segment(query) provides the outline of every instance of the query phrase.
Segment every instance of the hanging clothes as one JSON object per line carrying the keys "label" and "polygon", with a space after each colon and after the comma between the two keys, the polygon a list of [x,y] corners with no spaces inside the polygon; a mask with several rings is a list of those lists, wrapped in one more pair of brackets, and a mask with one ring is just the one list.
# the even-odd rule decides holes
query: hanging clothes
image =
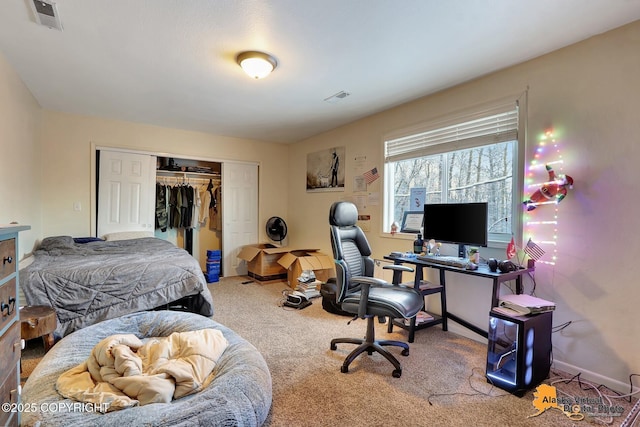
{"label": "hanging clothes", "polygon": [[193,198],[194,196],[193,205],[193,209],[191,225],[192,228],[198,228],[200,224],[200,215],[201,199],[201,195],[200,188],[194,187]]}
{"label": "hanging clothes", "polygon": [[178,228],[182,228],[185,227],[185,221],[187,213],[188,205],[187,193],[186,188],[183,184],[179,187],[180,205],[180,220],[178,224]]}
{"label": "hanging clothes", "polygon": [[[212,191],[208,187],[201,190],[200,195],[201,199],[201,203],[199,209],[199,221],[201,226],[205,226],[207,221],[209,218],[209,213],[212,196]],[[211,189],[214,188],[210,181]]]}
{"label": "hanging clothes", "polygon": [[179,228],[181,223],[182,202],[182,198],[181,187],[177,185],[171,188],[171,197],[172,207],[171,212],[172,216],[171,225],[172,228]]}
{"label": "hanging clothes", "polygon": [[210,225],[210,229],[215,230],[222,230],[222,220],[221,197],[221,186],[216,186],[213,188],[212,195],[213,193],[210,211],[210,219],[211,217]]}
{"label": "hanging clothes", "polygon": [[[179,182],[179,177],[168,177],[176,181],[172,186],[163,181],[156,182],[156,197],[155,204],[156,214],[155,223],[156,229],[165,232],[169,229],[197,229],[209,222],[209,229],[214,230],[222,230],[221,188],[219,181],[211,179],[206,180],[199,178],[183,178]],[[191,179],[202,184],[193,187],[190,182]]]}
{"label": "hanging clothes", "polygon": [[185,196],[186,203],[185,208],[185,214],[183,219],[182,224],[184,228],[192,228],[192,221],[194,201],[194,190],[191,185],[187,184],[183,189]]}
{"label": "hanging clothes", "polygon": [[167,197],[166,186],[160,183],[156,183],[156,195],[155,228],[160,230],[164,233],[167,229],[168,222],[167,201]]}

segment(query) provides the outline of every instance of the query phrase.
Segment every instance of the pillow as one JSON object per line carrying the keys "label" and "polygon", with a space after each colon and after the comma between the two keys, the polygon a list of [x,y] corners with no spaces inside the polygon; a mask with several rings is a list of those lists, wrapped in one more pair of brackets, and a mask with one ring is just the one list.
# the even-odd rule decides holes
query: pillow
{"label": "pillow", "polygon": [[106,241],[126,240],[143,238],[154,237],[154,233],[150,231],[128,231],[124,232],[116,232],[107,234],[103,236]]}
{"label": "pillow", "polygon": [[103,241],[105,240],[95,237],[81,237],[79,238],[73,238],[74,242],[80,244],[88,243],[96,241]]}

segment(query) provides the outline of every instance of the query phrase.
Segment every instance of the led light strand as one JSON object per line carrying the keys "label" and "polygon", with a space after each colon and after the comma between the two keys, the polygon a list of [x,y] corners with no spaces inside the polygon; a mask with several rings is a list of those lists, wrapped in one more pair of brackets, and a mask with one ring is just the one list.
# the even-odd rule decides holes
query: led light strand
{"label": "led light strand", "polygon": [[[538,203],[534,206],[555,205],[552,219],[534,219],[533,215],[540,215],[540,211],[536,210],[528,211],[524,213],[524,219],[526,239],[530,239],[542,247],[549,256],[550,260],[544,257],[535,262],[550,265],[555,265],[557,261],[558,216],[558,200],[551,200]],[[539,174],[539,170],[551,166],[557,169],[556,174],[562,177],[563,173],[562,169],[564,162],[553,130],[549,130],[540,136],[538,146],[532,159],[525,175],[525,181],[527,192],[534,188],[534,191],[546,184],[552,183],[548,181],[540,182],[536,182],[535,177]],[[546,239],[537,241],[534,237],[534,231],[543,235],[540,237]],[[548,211],[551,207],[545,207],[543,208]]]}

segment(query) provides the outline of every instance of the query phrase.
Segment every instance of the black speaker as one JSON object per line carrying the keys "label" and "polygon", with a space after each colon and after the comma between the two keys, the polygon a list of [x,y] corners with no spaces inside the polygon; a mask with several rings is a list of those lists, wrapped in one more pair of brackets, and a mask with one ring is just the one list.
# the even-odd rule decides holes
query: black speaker
{"label": "black speaker", "polygon": [[512,262],[507,260],[504,260],[499,262],[497,267],[500,272],[504,273],[514,271],[515,271],[519,268]]}
{"label": "black speaker", "polygon": [[498,267],[498,261],[494,258],[490,258],[487,263],[489,268],[491,272],[496,272]]}

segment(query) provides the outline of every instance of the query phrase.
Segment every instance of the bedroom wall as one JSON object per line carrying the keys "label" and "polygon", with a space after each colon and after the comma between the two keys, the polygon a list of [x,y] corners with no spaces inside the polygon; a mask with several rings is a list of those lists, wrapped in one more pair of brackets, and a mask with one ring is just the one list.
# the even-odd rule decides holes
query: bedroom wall
{"label": "bedroom wall", "polygon": [[[564,157],[564,171],[575,179],[575,187],[558,207],[560,214],[557,245],[558,262],[555,266],[539,264],[536,273],[536,296],[557,302],[553,325],[571,321],[571,325],[553,336],[553,359],[556,367],[573,373],[582,372],[584,377],[628,393],[630,373],[640,374],[640,340],[640,328],[635,316],[640,295],[637,279],[640,269],[637,259],[640,245],[636,233],[640,203],[633,187],[638,179],[640,121],[636,118],[640,109],[640,21],[541,57],[442,92],[397,107],[290,146],[289,211],[293,213],[289,226],[293,245],[318,247],[331,253],[327,220],[329,207],[333,201],[353,198],[353,179],[356,156],[366,156],[365,170],[375,167],[383,171],[382,139],[384,134],[496,99],[528,92],[527,164],[531,159],[540,134],[549,127],[557,129]],[[305,189],[306,154],[335,146],[346,146],[346,192],[307,193]],[[448,285],[449,308],[482,328],[488,323],[489,286],[450,274]],[[381,178],[368,187],[373,196],[362,213],[371,215],[371,231],[367,233],[375,257],[379,258],[393,250],[409,251],[412,238],[393,237],[381,231],[382,206],[375,201],[383,189]],[[481,340],[478,336],[452,324],[450,330]],[[483,248],[483,256],[505,257],[503,249],[491,252]],[[533,284],[529,279],[525,287],[530,292]]]}
{"label": "bedroom wall", "polygon": [[[287,195],[281,186],[287,181],[286,168],[281,167],[287,160],[287,149],[285,145],[219,136],[203,133],[63,113],[44,110],[42,125],[42,155],[45,160],[42,165],[42,204],[45,214],[43,218],[43,236],[58,235],[86,236],[91,235],[91,159],[92,145],[164,153],[168,157],[200,157],[211,160],[233,160],[259,163],[259,194],[259,224],[265,224],[269,216],[276,215],[287,218]],[[75,202],[80,202],[82,211],[74,211]],[[266,239],[262,226],[260,232],[261,242]]]}
{"label": "bedroom wall", "polygon": [[0,224],[6,224],[14,221],[24,225],[30,225],[32,229],[20,233],[20,258],[31,251],[37,238],[41,235],[41,214],[42,210],[40,180],[40,147],[38,136],[40,117],[40,106],[11,66],[6,61],[5,57],[0,53],[0,199]]}

